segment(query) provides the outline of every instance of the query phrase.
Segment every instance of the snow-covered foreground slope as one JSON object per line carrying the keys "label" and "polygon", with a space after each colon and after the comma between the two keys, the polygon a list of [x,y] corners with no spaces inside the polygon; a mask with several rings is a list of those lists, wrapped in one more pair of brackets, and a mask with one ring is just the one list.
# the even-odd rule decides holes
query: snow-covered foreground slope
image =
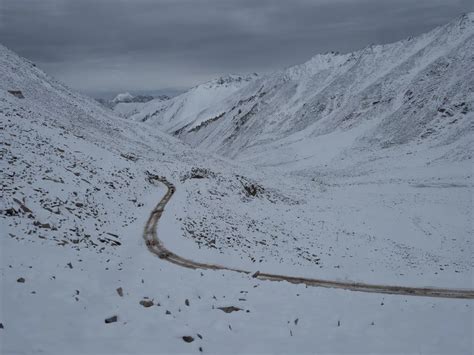
{"label": "snow-covered foreground slope", "polygon": [[[473,301],[382,295],[305,287],[282,282],[262,281],[233,272],[186,270],[149,254],[141,235],[150,212],[166,190],[146,172],[166,176],[177,188],[158,225],[158,234],[167,247],[181,255],[203,261],[218,262],[247,269],[340,280],[472,288],[471,201],[472,183],[465,159],[438,159],[454,151],[448,144],[415,155],[409,150],[384,150],[389,158],[367,154],[359,162],[313,171],[300,169],[296,175],[285,170],[250,168],[190,149],[183,143],[142,123],[120,119],[92,100],[72,92],[8,50],[0,46],[0,128],[2,187],[0,226],[0,351],[5,354],[42,352],[50,354],[147,353],[307,353],[375,352],[472,353]],[[241,309],[228,314],[219,308],[231,306]],[[24,99],[11,95],[8,90],[21,90]],[[143,300],[154,300],[149,308],[138,303]],[[106,324],[104,320],[115,315],[118,322]],[[193,336],[193,342],[183,341],[183,336]]]}

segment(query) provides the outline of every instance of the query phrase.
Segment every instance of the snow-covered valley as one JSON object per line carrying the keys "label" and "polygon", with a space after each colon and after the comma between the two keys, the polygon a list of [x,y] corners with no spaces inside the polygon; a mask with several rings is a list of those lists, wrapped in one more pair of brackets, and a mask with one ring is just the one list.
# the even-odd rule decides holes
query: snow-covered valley
{"label": "snow-covered valley", "polygon": [[472,208],[472,147],[474,108],[474,14],[469,14],[418,38],[363,50],[354,54],[316,56],[306,64],[265,76],[230,76],[207,83],[169,100],[154,100],[123,111],[134,114],[126,119],[60,84],[27,61],[0,45],[0,95],[2,191],[0,225],[0,351],[5,354],[198,353],[473,353],[473,299],[451,299],[367,293],[260,280],[245,273],[181,268],[149,253],[142,232],[152,210],[167,190],[153,175],[163,176],[177,187],[158,224],[157,234],[166,247],[184,258],[251,271],[333,280],[404,286],[473,289]]}

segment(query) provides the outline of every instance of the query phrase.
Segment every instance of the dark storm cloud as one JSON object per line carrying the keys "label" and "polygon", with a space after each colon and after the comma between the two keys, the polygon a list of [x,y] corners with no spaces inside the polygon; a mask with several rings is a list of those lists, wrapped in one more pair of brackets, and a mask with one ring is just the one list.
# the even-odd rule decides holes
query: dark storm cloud
{"label": "dark storm cloud", "polygon": [[91,93],[127,90],[151,90],[161,88],[184,88],[227,72],[266,72],[302,62],[315,54],[332,50],[343,52],[354,50],[372,43],[386,43],[424,32],[465,12],[474,10],[474,2],[467,0],[254,0],[232,1],[228,0],[0,0],[0,42],[36,62],[46,70],[75,88]]}

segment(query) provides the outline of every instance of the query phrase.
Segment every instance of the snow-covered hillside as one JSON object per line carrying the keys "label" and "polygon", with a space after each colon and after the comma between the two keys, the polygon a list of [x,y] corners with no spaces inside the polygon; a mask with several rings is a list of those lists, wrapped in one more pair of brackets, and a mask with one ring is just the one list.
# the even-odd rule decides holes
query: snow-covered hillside
{"label": "snow-covered hillside", "polygon": [[164,101],[170,98],[166,95],[161,95],[155,98],[153,96],[145,95],[139,95],[135,96],[127,92],[118,94],[111,100],[103,99],[101,98],[95,99],[104,106],[113,110],[117,114],[122,117],[126,118],[131,116],[141,111],[146,103],[154,99],[157,101]]}
{"label": "snow-covered hillside", "polygon": [[185,93],[165,102],[161,100],[154,100],[150,102],[138,113],[130,117],[135,120],[143,122],[154,123],[158,124],[163,129],[170,132],[177,130],[181,130],[185,127],[191,129],[205,121],[219,117],[224,113],[219,106],[219,103],[234,96],[234,93],[259,77],[256,73],[248,76],[230,75],[216,79],[195,87]]}
{"label": "snow-covered hillside", "polygon": [[[428,64],[423,75],[419,65],[403,67],[417,78],[412,101],[429,109],[443,89],[451,88],[447,103],[435,107],[438,129],[424,138],[415,135],[405,141],[400,135],[409,116],[426,129],[436,122],[413,115],[402,115],[404,108],[415,109],[415,104],[399,103],[403,93],[393,92],[399,114],[387,115],[384,86],[369,89],[382,72],[376,68],[386,47],[400,62],[412,44],[412,61],[423,62],[434,56],[418,56],[422,40],[364,50],[377,53],[354,61],[371,61],[375,77],[360,85],[370,65],[351,68],[354,80],[337,79],[334,66],[341,56],[322,56],[306,65],[264,78],[231,77],[207,83],[167,102],[149,102],[144,116],[124,120],[92,100],[70,90],[27,61],[0,45],[0,127],[2,194],[0,201],[0,353],[94,354],[103,353],[435,353],[472,353],[473,301],[364,293],[259,280],[247,274],[223,271],[185,269],[150,254],[142,237],[145,224],[166,189],[154,175],[165,176],[177,188],[159,221],[157,234],[166,247],[185,258],[249,270],[334,280],[397,285],[472,288],[472,166],[469,159],[472,115],[472,67],[458,56],[472,57],[472,15],[423,37],[444,43],[432,48],[449,59],[450,87],[443,70],[440,79],[433,82],[434,63]],[[380,103],[370,95],[366,114],[349,121],[330,120],[330,114],[319,117],[311,107],[338,92],[337,87],[343,92],[334,99],[334,112],[356,107],[357,97],[379,92]],[[196,150],[158,129],[150,129],[150,124],[164,129],[197,146],[239,158],[243,163]],[[386,83],[394,90],[404,88],[394,74]],[[341,82],[327,92],[320,86],[323,81]],[[309,123],[300,114],[313,112]],[[382,144],[390,134],[394,144]],[[241,128],[226,129],[241,121]],[[464,81],[457,76],[464,67]],[[237,138],[222,142],[233,134]]]}
{"label": "snow-covered hillside", "polygon": [[304,64],[255,79],[230,96],[209,102],[205,93],[201,99],[192,91],[175,99],[178,104],[191,94],[199,106],[194,105],[193,114],[182,113],[168,106],[148,107],[133,118],[145,121],[179,137],[193,146],[251,163],[264,166],[285,165],[290,171],[337,163],[342,159],[359,160],[361,155],[376,151],[390,151],[395,148],[410,146],[411,153],[451,144],[450,158],[458,160],[467,159],[470,155],[466,149],[473,129],[474,95],[474,14],[470,13],[421,36],[386,45],[371,46],[356,52],[347,54],[330,53],[316,56]]}

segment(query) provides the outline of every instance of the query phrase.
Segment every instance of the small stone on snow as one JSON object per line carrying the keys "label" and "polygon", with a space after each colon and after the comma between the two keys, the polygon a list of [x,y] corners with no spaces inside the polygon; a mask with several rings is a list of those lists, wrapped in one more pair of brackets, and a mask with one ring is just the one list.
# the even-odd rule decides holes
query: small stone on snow
{"label": "small stone on snow", "polygon": [[116,315],[114,316],[113,316],[109,318],[105,319],[105,323],[107,324],[117,322],[118,318]]}

